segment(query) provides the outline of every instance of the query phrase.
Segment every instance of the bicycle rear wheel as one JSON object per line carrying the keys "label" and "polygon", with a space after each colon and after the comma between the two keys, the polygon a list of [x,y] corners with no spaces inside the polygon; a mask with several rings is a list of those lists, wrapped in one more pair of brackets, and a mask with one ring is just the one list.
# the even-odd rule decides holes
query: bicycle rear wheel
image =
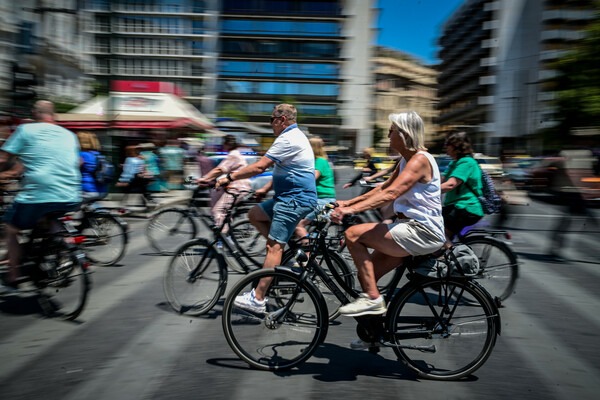
{"label": "bicycle rear wheel", "polygon": [[[265,370],[286,370],[299,365],[309,358],[323,341],[327,333],[328,326],[326,306],[321,295],[310,281],[301,281],[300,276],[290,271],[275,268],[258,270],[248,275],[233,287],[225,302],[222,319],[223,327],[226,339],[233,351],[244,361],[254,368]],[[267,292],[267,302],[265,311],[253,310],[242,304],[236,304],[236,297],[252,290],[260,279],[272,279],[271,284]]]}
{"label": "bicycle rear wheel", "polygon": [[247,219],[242,219],[231,224],[228,233],[239,249],[244,256],[257,265],[263,265],[266,254],[266,243],[267,239],[263,236],[260,233],[252,223]]}
{"label": "bicycle rear wheel", "polygon": [[225,291],[227,280],[227,270],[225,261],[222,255],[204,239],[199,239],[184,244],[177,252],[170,262],[163,281],[165,295],[171,307],[178,313],[193,316],[204,314],[211,310]]}
{"label": "bicycle rear wheel", "polygon": [[473,277],[491,294],[492,298],[498,297],[503,301],[507,299],[514,291],[518,275],[518,264],[516,256],[505,243],[492,238],[480,236],[464,237],[463,242],[468,245],[472,249],[479,259],[481,268],[479,273]]}
{"label": "bicycle rear wheel", "polygon": [[438,380],[454,380],[469,375],[482,366],[491,353],[495,344],[499,320],[498,311],[481,288],[465,280],[435,281],[424,280],[420,282],[409,283],[392,303],[388,312],[388,330],[391,342],[401,347],[394,347],[395,352],[403,363],[423,377]]}
{"label": "bicycle rear wheel", "polygon": [[54,240],[45,246],[39,256],[38,268],[41,276],[33,282],[37,286],[39,295],[38,300],[45,313],[50,316],[72,321],[79,316],[83,309],[87,300],[88,292],[91,286],[91,281],[84,264],[85,257],[79,250],[62,241]]}
{"label": "bicycle rear wheel", "polygon": [[[354,281],[352,272],[342,256],[333,250],[330,250],[328,254],[331,261],[331,267],[327,264],[322,256],[315,259],[328,275],[332,279],[337,282],[342,282],[348,287],[344,290],[353,289]],[[323,281],[321,277],[315,274],[311,279],[315,285],[322,294],[326,302],[329,313],[329,321],[333,321],[340,315],[339,311],[340,301],[331,290],[327,286]],[[295,250],[285,252],[280,264],[288,267],[293,267],[295,263]]]}
{"label": "bicycle rear wheel", "polygon": [[181,245],[195,238],[197,233],[196,226],[193,219],[187,211],[179,208],[170,208],[159,212],[151,218],[146,228],[146,235],[152,248],[158,252],[165,255],[173,254]]}
{"label": "bicycle rear wheel", "polygon": [[83,243],[88,259],[93,263],[102,266],[108,266],[116,264],[123,257],[128,239],[126,227],[117,218],[112,215],[104,213],[92,213],[84,215],[80,233],[86,237]]}

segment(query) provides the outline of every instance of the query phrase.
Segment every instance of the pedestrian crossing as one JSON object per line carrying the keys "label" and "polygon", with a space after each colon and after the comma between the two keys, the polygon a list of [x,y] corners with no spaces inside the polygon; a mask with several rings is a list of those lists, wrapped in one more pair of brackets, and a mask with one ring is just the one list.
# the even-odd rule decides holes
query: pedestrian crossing
{"label": "pedestrian crossing", "polygon": [[[0,355],[4,361],[0,365],[0,398],[123,399],[201,398],[244,399],[259,397],[263,399],[370,398],[498,398],[510,394],[512,398],[592,399],[600,390],[600,350],[595,333],[600,326],[598,294],[591,289],[592,283],[581,285],[577,278],[583,276],[593,283],[600,279],[595,263],[570,263],[566,266],[552,265],[533,259],[523,258],[515,294],[508,299],[501,310],[502,333],[488,362],[470,379],[457,382],[420,381],[396,360],[391,349],[383,349],[379,355],[348,349],[348,343],[355,339],[355,324],[351,318],[341,318],[332,325],[323,347],[300,369],[276,374],[248,369],[229,348],[222,334],[219,304],[210,316],[195,318],[177,315],[166,306],[162,288],[162,278],[170,257],[152,256],[143,233],[143,220],[132,223],[131,238],[122,267],[95,268],[90,301],[76,323],[45,319],[37,315],[16,316],[0,312]],[[519,251],[535,253],[548,241],[544,232],[517,232],[513,240]],[[229,289],[241,275],[229,274]],[[31,376],[31,371],[44,377]]]}

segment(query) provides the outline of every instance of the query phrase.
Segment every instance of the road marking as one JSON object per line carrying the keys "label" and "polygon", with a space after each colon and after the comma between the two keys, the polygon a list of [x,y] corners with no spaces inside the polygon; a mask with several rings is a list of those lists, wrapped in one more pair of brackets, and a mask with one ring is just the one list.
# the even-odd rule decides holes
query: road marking
{"label": "road marking", "polygon": [[[92,276],[92,289],[89,294],[90,300],[79,318],[83,323],[78,325],[50,319],[39,320],[18,331],[0,342],[0,352],[5,360],[10,360],[10,362],[0,363],[0,377],[5,378],[24,366],[43,353],[48,350],[68,336],[77,332],[82,329],[90,322],[103,316],[105,312],[118,304],[128,297],[134,297],[136,292],[144,291],[144,287],[138,284],[157,279],[164,274],[164,257],[155,257],[147,263],[131,270],[126,274],[118,279],[118,285],[106,285],[99,289],[95,289]],[[145,241],[140,241],[134,246],[128,247],[127,252],[136,252],[147,245]],[[135,292],[123,290],[123,286],[141,287]]]}
{"label": "road marking", "polygon": [[[598,378],[600,371],[571,352],[560,339],[555,337],[540,321],[513,301],[502,312],[502,319],[503,327],[500,343],[504,340],[510,341],[513,348],[534,368],[536,373],[545,381],[547,387],[554,391],[559,399],[569,400],[574,399],[588,399],[595,398],[600,390],[600,384]],[[556,320],[549,317],[546,321],[550,322]]]}

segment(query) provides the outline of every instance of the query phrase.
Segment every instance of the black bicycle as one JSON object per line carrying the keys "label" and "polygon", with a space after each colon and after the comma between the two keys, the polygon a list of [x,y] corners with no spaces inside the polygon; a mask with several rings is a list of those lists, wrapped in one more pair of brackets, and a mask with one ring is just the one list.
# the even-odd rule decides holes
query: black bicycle
{"label": "black bicycle", "polygon": [[[184,243],[196,238],[199,230],[196,220],[200,221],[206,229],[212,230],[214,226],[214,221],[207,206],[206,189],[198,187],[194,190],[193,194],[185,208],[177,207],[166,208],[158,212],[151,217],[146,228],[145,232],[151,246],[154,250],[161,254],[170,255]],[[251,223],[244,217],[248,211],[255,203],[249,200],[235,203],[235,210],[232,214],[230,221],[234,220],[233,224],[237,225],[238,229],[250,229]],[[253,192],[246,192],[246,196],[250,199]]]}
{"label": "black bicycle", "polygon": [[117,216],[112,214],[108,209],[99,208],[95,208],[92,202],[84,202],[80,210],[82,217],[72,217],[74,225],[80,235],[84,237],[83,244],[88,258],[93,264],[101,266],[110,266],[115,264],[122,259],[125,253],[128,241],[128,227],[127,223]]}
{"label": "black bicycle", "polygon": [[217,226],[211,224],[212,239],[197,238],[184,244],[176,251],[170,262],[164,278],[164,290],[167,299],[172,308],[180,314],[193,315],[200,315],[209,312],[223,295],[227,285],[228,267],[240,273],[247,273],[263,266],[266,253],[266,240],[248,220],[242,220],[230,225],[228,231],[224,233],[224,227],[228,226],[235,211],[235,203],[238,198],[253,193],[249,191],[226,188],[226,192],[234,197],[234,201],[228,210],[221,225]]}
{"label": "black bicycle", "polygon": [[[85,306],[91,285],[89,265],[84,252],[80,247],[85,238],[71,225],[68,218],[63,217],[63,213],[49,213],[36,226],[27,237],[27,241],[20,246],[23,257],[21,264],[21,276],[18,281],[19,285],[19,295],[35,294],[43,311],[47,316],[56,317],[67,320],[73,320],[79,316]],[[49,226],[54,226],[57,232],[49,233]]]}
{"label": "black bicycle", "polygon": [[[489,294],[475,281],[463,274],[459,262],[449,249],[443,256],[447,265],[456,265],[455,272],[448,268],[447,273],[436,278],[427,277],[417,272],[417,267],[430,258],[422,257],[405,260],[409,282],[398,290],[390,290],[384,295],[389,311],[383,316],[356,317],[358,335],[363,341],[392,348],[402,362],[422,377],[440,380],[453,380],[469,375],[483,365],[493,350],[497,336],[500,332],[500,316],[497,306]],[[222,323],[226,339],[235,353],[252,367],[264,370],[285,370],[298,366],[308,359],[325,339],[328,329],[328,306],[312,278],[316,274],[335,295],[342,305],[359,295],[333,272],[333,280],[318,263],[312,262],[317,253],[313,253],[307,262],[298,261],[302,268],[279,267],[255,271],[243,278],[233,287],[224,304]],[[261,279],[270,279],[265,311],[253,310],[235,301],[236,297],[255,288]],[[322,223],[321,235],[326,236],[330,221]],[[395,289],[402,275],[396,273],[391,286]],[[326,251],[322,257],[331,269]],[[372,347],[370,351],[377,351],[378,347]]]}

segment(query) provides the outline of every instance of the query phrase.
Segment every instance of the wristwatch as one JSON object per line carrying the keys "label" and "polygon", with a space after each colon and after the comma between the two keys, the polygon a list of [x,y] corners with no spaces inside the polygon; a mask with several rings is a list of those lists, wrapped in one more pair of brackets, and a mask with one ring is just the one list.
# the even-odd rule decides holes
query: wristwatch
{"label": "wristwatch", "polygon": [[231,173],[228,173],[226,176],[226,180],[227,178],[229,182],[233,182],[233,180],[231,176]]}

